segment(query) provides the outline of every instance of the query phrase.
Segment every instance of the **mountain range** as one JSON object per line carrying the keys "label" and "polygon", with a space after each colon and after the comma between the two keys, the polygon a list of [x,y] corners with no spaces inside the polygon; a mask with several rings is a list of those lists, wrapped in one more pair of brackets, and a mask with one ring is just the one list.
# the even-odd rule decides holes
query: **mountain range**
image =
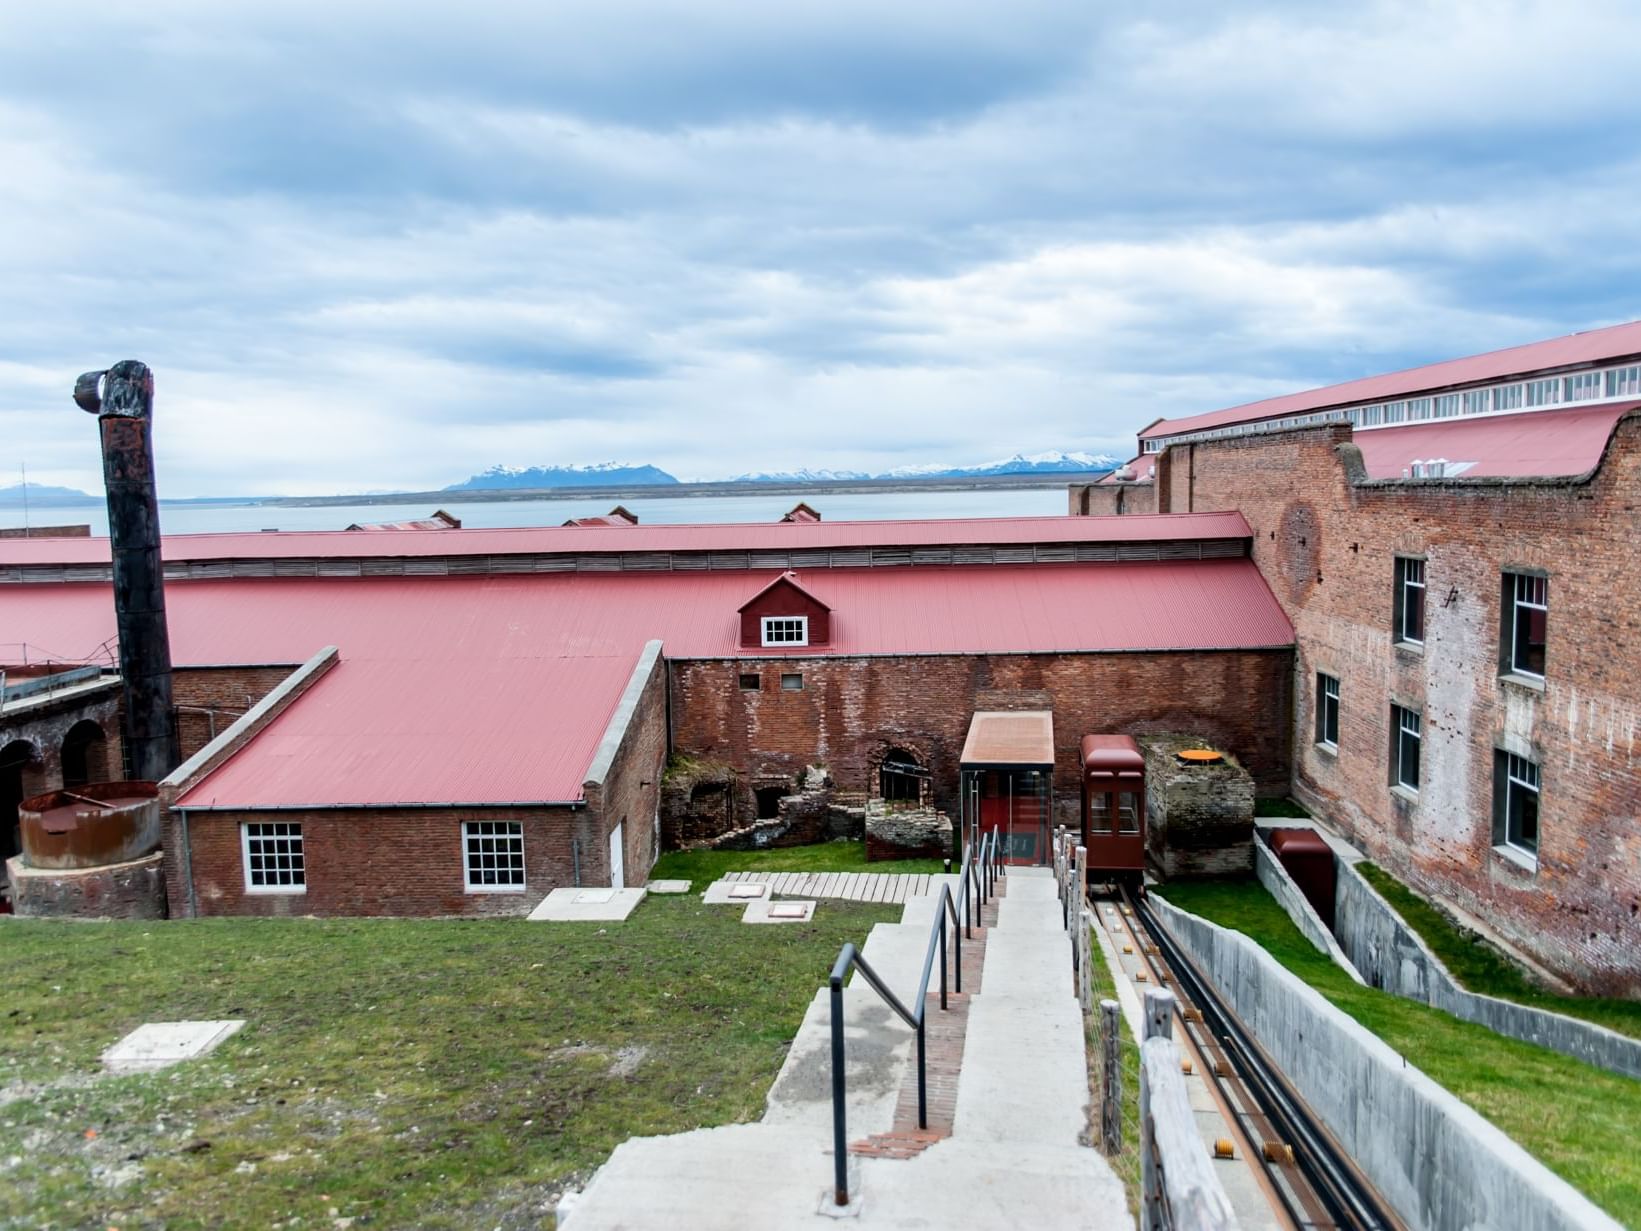
{"label": "mountain range", "polygon": [[[1111,470],[1121,460],[1110,455],[1081,452],[1050,451],[971,466],[931,463],[903,466],[879,473],[853,470],[808,469],[746,473],[734,476],[727,482],[764,483],[838,482],[843,481],[962,478],[1044,473],[1084,473]],[[662,485],[680,483],[676,477],[652,465],[606,462],[593,465],[547,466],[526,467],[499,465],[443,489],[447,491]]]}
{"label": "mountain range", "polygon": [[32,508],[96,505],[102,502],[102,496],[93,496],[75,489],[30,483],[26,485],[26,502],[24,484],[19,483],[0,488],[0,507],[22,507],[25,503]]}

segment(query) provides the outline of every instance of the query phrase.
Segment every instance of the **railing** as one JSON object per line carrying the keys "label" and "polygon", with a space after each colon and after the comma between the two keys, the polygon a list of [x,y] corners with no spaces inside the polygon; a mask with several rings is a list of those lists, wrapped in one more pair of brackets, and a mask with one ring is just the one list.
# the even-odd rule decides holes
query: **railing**
{"label": "railing", "polygon": [[925,1014],[929,986],[937,948],[940,956],[940,1009],[948,1009],[946,922],[953,923],[954,989],[962,993],[962,940],[972,936],[973,921],[993,893],[1002,865],[998,856],[997,832],[993,831],[977,847],[971,846],[965,854],[959,875],[962,898],[961,908],[954,901],[950,884],[942,884],[913,1011],[906,1008],[851,942],[842,947],[829,976],[835,1189],[834,1196],[837,1206],[848,1206],[845,1059],[843,1024],[843,982],[852,969],[858,970],[894,1013],[915,1032],[917,1044],[919,1129],[927,1129],[927,1084]]}

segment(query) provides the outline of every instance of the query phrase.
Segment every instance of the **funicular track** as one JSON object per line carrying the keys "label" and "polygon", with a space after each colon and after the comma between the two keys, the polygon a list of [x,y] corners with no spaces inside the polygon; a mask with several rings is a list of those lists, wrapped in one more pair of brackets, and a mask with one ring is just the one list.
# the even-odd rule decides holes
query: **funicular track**
{"label": "funicular track", "polygon": [[1337,1228],[1352,1231],[1401,1231],[1406,1226],[1372,1187],[1234,1012],[1150,912],[1144,900],[1119,887],[1114,897],[1089,896],[1091,905],[1103,921],[1116,920],[1153,985],[1171,990],[1178,1000],[1183,1049],[1200,1071],[1233,1134],[1233,1146],[1251,1168],[1280,1221],[1297,1228]]}

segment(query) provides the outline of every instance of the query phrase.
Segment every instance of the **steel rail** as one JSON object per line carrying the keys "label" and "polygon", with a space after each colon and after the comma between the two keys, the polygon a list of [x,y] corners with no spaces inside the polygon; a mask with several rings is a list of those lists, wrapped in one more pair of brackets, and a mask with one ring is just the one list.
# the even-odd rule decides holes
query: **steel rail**
{"label": "steel rail", "polygon": [[1143,902],[1135,902],[1123,896],[1199,1012],[1268,1119],[1287,1137],[1300,1171],[1339,1226],[1368,1231],[1402,1231],[1404,1224],[1342,1149],[1235,1013]]}

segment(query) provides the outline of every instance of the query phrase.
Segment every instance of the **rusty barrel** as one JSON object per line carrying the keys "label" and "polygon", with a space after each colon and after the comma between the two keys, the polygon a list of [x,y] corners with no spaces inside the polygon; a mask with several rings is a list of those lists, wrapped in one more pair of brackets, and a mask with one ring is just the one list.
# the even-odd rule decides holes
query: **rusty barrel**
{"label": "rusty barrel", "polygon": [[159,848],[162,834],[162,812],[155,783],[148,781],[114,781],[46,792],[21,802],[18,812],[23,862],[34,869],[72,870],[100,867],[140,859]]}

